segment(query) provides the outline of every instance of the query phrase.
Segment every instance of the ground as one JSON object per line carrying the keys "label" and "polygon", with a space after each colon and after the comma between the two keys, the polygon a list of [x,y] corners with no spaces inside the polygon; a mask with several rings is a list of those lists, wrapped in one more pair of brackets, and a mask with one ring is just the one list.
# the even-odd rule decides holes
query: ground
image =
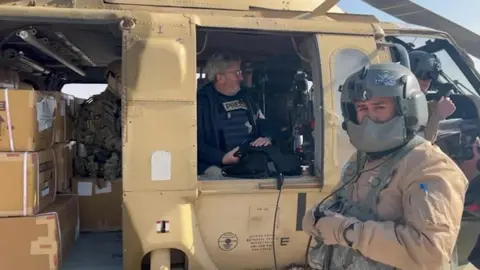
{"label": "ground", "polygon": [[[69,253],[61,270],[119,270],[123,269],[122,258],[122,236],[121,232],[112,232],[110,233],[91,233],[81,234],[74,247]],[[460,241],[464,244],[458,246],[458,250],[466,254],[465,250],[471,250],[477,237],[480,227],[472,223],[465,226],[459,237],[460,240],[468,239],[470,241]],[[464,255],[459,258],[461,266],[457,270],[477,270],[472,264],[468,264]],[[172,270],[182,270],[173,268]],[[474,234],[474,238],[470,236]]]}
{"label": "ground", "polygon": [[[75,244],[74,248],[70,251],[65,261],[61,270],[123,270],[122,245],[122,236],[121,232],[109,232],[107,233],[88,233],[80,234],[80,236]],[[170,270],[183,270],[180,268],[173,268]]]}
{"label": "ground", "polygon": [[61,270],[118,270],[123,269],[122,256],[122,236],[121,232],[113,232],[111,233],[95,233],[81,234],[74,247],[69,253]]}

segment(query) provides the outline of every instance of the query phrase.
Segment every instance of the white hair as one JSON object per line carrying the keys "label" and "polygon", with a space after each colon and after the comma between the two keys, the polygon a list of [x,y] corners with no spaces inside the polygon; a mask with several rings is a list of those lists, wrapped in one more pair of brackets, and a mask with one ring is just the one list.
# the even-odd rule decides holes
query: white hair
{"label": "white hair", "polygon": [[232,63],[236,62],[240,63],[241,61],[240,57],[237,56],[233,54],[227,53],[214,53],[209,59],[206,64],[206,65],[205,69],[207,78],[209,82],[215,82],[217,74],[226,71],[226,70]]}

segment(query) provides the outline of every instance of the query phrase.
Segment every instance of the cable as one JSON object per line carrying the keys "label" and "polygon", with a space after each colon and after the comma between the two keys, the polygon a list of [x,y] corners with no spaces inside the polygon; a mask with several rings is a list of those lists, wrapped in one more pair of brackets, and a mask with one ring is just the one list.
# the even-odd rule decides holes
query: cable
{"label": "cable", "polygon": [[[318,208],[329,198],[334,195],[339,191],[341,190],[351,183],[355,182],[361,174],[366,172],[371,171],[379,167],[385,163],[393,157],[396,153],[394,152],[386,159],[382,162],[375,166],[369,169],[363,170],[361,170],[358,172],[341,186],[338,189],[331,193],[327,196],[321,201],[320,202],[317,207]],[[311,244],[312,236],[309,236],[309,238],[305,254],[305,263],[304,267],[308,267],[308,252]],[[314,225],[315,226],[318,220],[315,220]],[[328,270],[330,269],[325,269]]]}
{"label": "cable", "polygon": [[283,175],[281,174],[280,173],[279,178],[282,178],[277,181],[281,183],[278,183],[279,188],[277,189],[279,190],[278,194],[275,208],[273,225],[272,242],[273,253],[275,270],[278,270],[277,263],[276,253],[275,244],[275,239],[277,220],[277,214],[279,206],[280,199],[283,185]]}

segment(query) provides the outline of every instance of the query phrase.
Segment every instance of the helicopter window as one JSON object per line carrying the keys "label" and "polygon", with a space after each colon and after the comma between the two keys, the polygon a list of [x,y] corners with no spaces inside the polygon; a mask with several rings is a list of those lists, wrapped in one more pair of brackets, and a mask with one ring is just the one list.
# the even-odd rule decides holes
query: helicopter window
{"label": "helicopter window", "polygon": [[83,99],[87,99],[93,96],[94,95],[102,93],[107,88],[107,84],[103,84],[83,83],[80,84],[76,83],[69,83],[62,86],[61,92],[79,98]]}
{"label": "helicopter window", "polygon": [[[312,64],[316,59],[309,57],[312,43],[312,34],[306,33],[278,33],[249,30],[227,30],[204,28],[198,28],[197,57],[197,88],[200,93],[206,87],[211,87],[208,81],[206,61],[215,53],[233,53],[241,59],[242,80],[241,84],[244,91],[249,96],[249,100],[259,108],[267,120],[257,120],[257,128],[274,133],[273,144],[283,155],[296,156],[302,161],[297,168],[304,170],[285,177],[285,181],[293,182],[297,180],[306,181],[310,184],[315,185],[319,184],[319,174],[323,168],[316,163],[316,157],[322,149],[315,147],[317,143],[321,146],[322,120],[323,113],[313,109],[317,106],[321,106],[323,99],[321,92],[310,89],[321,89],[320,84],[321,80],[319,67],[320,63]],[[265,175],[257,176],[249,164],[242,172],[230,170],[230,174],[218,177],[213,175],[209,176],[202,174],[203,168],[210,168],[211,164],[198,157],[199,174],[198,179],[202,181],[221,180],[266,180]],[[226,133],[228,127],[226,121],[222,120],[223,129],[218,132],[219,145],[226,145],[230,133]],[[321,135],[314,135],[314,128]],[[254,137],[247,140],[255,140]],[[201,143],[207,144],[206,140]],[[224,167],[224,171],[229,170]]]}
{"label": "helicopter window", "polygon": [[442,75],[440,76],[439,81],[442,83],[446,83],[453,80],[458,87],[460,92],[465,93],[467,92],[475,95],[479,95],[475,92],[473,87],[452,59],[444,49],[434,54],[438,57],[442,65],[442,68],[448,78]]}
{"label": "helicopter window", "polygon": [[[441,63],[442,69],[445,74],[439,75],[439,83],[449,83],[454,84],[456,89],[455,92],[457,91],[463,94],[470,93],[468,94],[479,95],[473,90],[475,89],[460,68],[455,62],[447,51],[445,47],[447,43],[443,39],[441,43],[434,44],[438,40],[430,38],[407,36],[398,36],[392,39],[395,43],[395,39],[400,41],[406,45],[408,50],[424,50],[436,55]],[[436,89],[431,89],[428,93],[435,93]]]}

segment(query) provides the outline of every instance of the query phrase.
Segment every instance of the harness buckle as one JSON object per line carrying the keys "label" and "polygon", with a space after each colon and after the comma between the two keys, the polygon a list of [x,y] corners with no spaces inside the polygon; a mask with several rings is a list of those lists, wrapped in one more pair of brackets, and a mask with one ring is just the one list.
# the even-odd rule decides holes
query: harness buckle
{"label": "harness buckle", "polygon": [[382,181],[379,177],[375,176],[371,181],[371,183],[370,183],[372,187],[377,188],[380,184]]}

